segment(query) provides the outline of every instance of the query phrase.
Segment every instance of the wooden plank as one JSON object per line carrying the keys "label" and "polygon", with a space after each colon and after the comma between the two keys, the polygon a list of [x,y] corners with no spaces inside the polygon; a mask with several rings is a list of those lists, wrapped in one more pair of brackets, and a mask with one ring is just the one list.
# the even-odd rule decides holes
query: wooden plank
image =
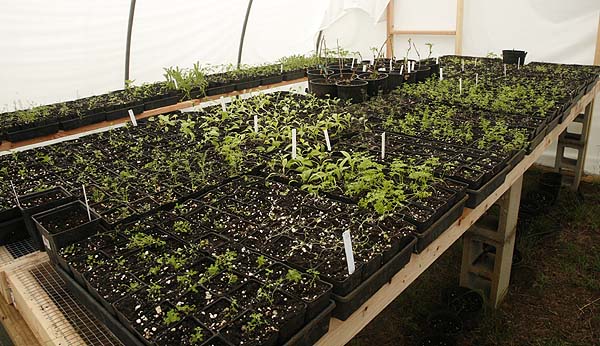
{"label": "wooden plank", "polygon": [[449,36],[456,35],[457,31],[447,30],[395,30],[391,32],[395,35],[430,35],[443,36],[447,35]]}
{"label": "wooden plank", "polygon": [[[261,86],[255,88],[223,94],[206,97],[202,98],[178,103],[174,105],[168,106],[146,111],[136,116],[138,120],[161,114],[172,112],[194,106],[202,102],[213,101],[223,97],[230,97],[252,92],[264,90],[301,82],[306,81],[308,78],[301,78],[290,81],[285,81],[278,83],[269,85]],[[115,125],[129,122],[130,118],[126,117],[112,121],[106,121],[66,131],[61,130],[57,133],[24,141],[17,142],[13,143],[8,141],[3,141],[0,147],[0,151],[5,151],[25,146],[62,138],[104,128]]]}
{"label": "wooden plank", "polygon": [[388,42],[386,48],[386,54],[387,58],[393,58],[393,53],[394,37],[393,33],[394,29],[394,6],[395,0],[390,0],[386,8],[386,35]]}
{"label": "wooden plank", "polygon": [[[47,260],[47,254],[37,251],[30,254],[24,256],[17,259],[12,259],[12,257],[9,253],[9,255],[12,260],[5,262],[0,265],[0,293],[4,298],[7,304],[12,304],[12,299],[10,289],[7,279],[6,273],[12,271],[21,267],[29,267],[33,264],[34,265],[41,263]],[[4,251],[8,252],[4,246],[0,248],[0,252]]]}
{"label": "wooden plank", "polygon": [[463,35],[463,29],[464,7],[464,0],[457,0],[457,4],[456,25],[455,48],[455,55],[462,55]]}
{"label": "wooden plank", "polygon": [[599,16],[599,20],[597,32],[596,47],[595,52],[594,65],[600,65],[600,14]]}
{"label": "wooden plank", "polygon": [[85,343],[71,325],[65,318],[48,295],[43,290],[30,272],[30,269],[48,261],[47,254],[39,252],[34,260],[30,260],[26,265],[18,264],[7,271],[7,280],[10,285],[15,307],[41,344],[46,345],[60,346],[69,345],[85,345]]}
{"label": "wooden plank", "polygon": [[522,178],[525,172],[560,135],[583,109],[587,105],[592,102],[596,94],[600,89],[600,81],[588,94],[584,95],[572,110],[566,120],[547,135],[537,148],[528,155],[513,169],[508,174],[504,183],[483,202],[474,209],[465,209],[462,216],[420,254],[413,254],[409,263],[355,312],[345,321],[332,318],[330,322],[329,332],[320,339],[315,345],[322,346],[344,346],[397,297],[471,227],[517,180]]}
{"label": "wooden plank", "polygon": [[2,299],[0,299],[0,318],[4,327],[15,346],[40,346],[40,344],[31,330],[21,316],[17,310]]}

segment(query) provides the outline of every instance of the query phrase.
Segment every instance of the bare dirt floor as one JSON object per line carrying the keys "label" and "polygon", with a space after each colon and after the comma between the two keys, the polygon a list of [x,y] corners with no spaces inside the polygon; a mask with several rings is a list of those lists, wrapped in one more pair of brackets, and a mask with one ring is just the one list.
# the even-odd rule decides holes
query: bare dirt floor
{"label": "bare dirt floor", "polygon": [[[501,345],[514,346],[600,346],[600,183],[582,183],[579,192],[575,193],[563,188],[554,203],[544,201],[545,188],[539,185],[540,172],[534,170],[527,173],[525,177],[517,235],[517,248],[522,256],[521,264],[513,267],[509,292],[498,311],[486,308],[473,323],[451,338],[456,345],[475,346]],[[444,290],[458,285],[459,279],[462,245],[460,241],[454,245],[397,299],[348,344],[348,346],[385,346],[420,345],[421,340],[432,332],[427,321],[430,314],[443,308],[441,298]]]}

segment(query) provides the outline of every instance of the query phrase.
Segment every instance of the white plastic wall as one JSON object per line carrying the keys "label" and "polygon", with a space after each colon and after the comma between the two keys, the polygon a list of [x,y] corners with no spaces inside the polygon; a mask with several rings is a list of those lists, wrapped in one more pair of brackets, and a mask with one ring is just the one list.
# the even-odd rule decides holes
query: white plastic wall
{"label": "white plastic wall", "polygon": [[[463,55],[485,55],[490,52],[500,55],[503,49],[522,49],[528,51],[527,61],[542,61],[563,63],[592,64],[595,48],[600,10],[600,0],[579,0],[575,1],[553,0],[464,0],[463,36]],[[456,19],[456,0],[395,0],[395,30],[454,30]],[[367,52],[374,42],[383,42],[386,36],[386,24],[382,18],[370,15],[365,10],[356,9],[347,11],[324,32],[329,41],[334,42],[338,39],[352,49]],[[595,110],[585,168],[588,173],[600,174],[600,124],[600,103]],[[434,55],[454,54],[454,36],[411,36],[423,55],[426,54],[425,42],[434,43]],[[408,45],[408,36],[396,36],[394,42],[396,57],[404,57]],[[556,149],[554,145],[540,159],[540,163],[553,166]],[[410,57],[416,57],[413,49]]]}

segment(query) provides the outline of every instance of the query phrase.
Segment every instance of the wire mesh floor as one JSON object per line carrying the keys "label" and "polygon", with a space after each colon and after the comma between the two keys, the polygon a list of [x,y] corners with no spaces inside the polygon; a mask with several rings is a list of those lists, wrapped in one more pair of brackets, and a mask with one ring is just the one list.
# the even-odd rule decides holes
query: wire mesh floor
{"label": "wire mesh floor", "polygon": [[85,307],[78,303],[68,290],[64,281],[54,269],[50,263],[46,262],[31,269],[18,272],[17,277],[24,285],[29,294],[39,306],[44,306],[44,313],[58,335],[66,340],[67,345],[122,346],[121,342],[88,311]]}
{"label": "wire mesh floor", "polygon": [[16,259],[36,251],[33,244],[33,240],[30,238],[22,240],[6,245],[7,250],[14,259]]}

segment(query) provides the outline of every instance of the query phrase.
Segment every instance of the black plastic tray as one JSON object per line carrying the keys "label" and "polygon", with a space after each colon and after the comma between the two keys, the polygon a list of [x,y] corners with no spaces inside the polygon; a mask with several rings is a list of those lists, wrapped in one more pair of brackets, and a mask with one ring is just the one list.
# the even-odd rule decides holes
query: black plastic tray
{"label": "black plastic tray", "polygon": [[453,206],[426,230],[420,233],[413,232],[417,238],[417,242],[415,248],[415,253],[420,253],[430,244],[436,239],[453,223],[462,215],[464,207],[469,197],[465,196],[457,203]]}
{"label": "black plastic tray", "polygon": [[503,183],[504,183],[506,176],[512,167],[508,166],[478,190],[472,190],[468,189],[467,191],[469,198],[466,203],[466,207],[471,208],[475,208],[481,203]]}
{"label": "black plastic tray", "polygon": [[408,263],[418,240],[413,236],[409,236],[403,248],[389,261],[385,264],[374,274],[369,278],[361,283],[358,287],[348,294],[344,296],[340,296],[331,294],[336,303],[336,307],[333,311],[333,316],[344,321],[363,304],[399,271]]}
{"label": "black plastic tray", "polygon": [[[58,265],[54,263],[54,268],[65,281],[69,290],[79,302],[112,332],[124,345],[131,346],[144,346],[145,344],[134,335],[114,316],[108,311],[98,302],[78,283]],[[329,305],[315,318],[307,324],[284,344],[284,346],[311,346],[324,335],[326,334],[329,328],[329,323],[332,312],[336,305],[332,300]]]}
{"label": "black plastic tray", "polygon": [[532,152],[544,139],[546,135],[547,129],[549,127],[546,127],[546,130],[541,131],[541,132],[532,139],[526,151],[528,154]]}

